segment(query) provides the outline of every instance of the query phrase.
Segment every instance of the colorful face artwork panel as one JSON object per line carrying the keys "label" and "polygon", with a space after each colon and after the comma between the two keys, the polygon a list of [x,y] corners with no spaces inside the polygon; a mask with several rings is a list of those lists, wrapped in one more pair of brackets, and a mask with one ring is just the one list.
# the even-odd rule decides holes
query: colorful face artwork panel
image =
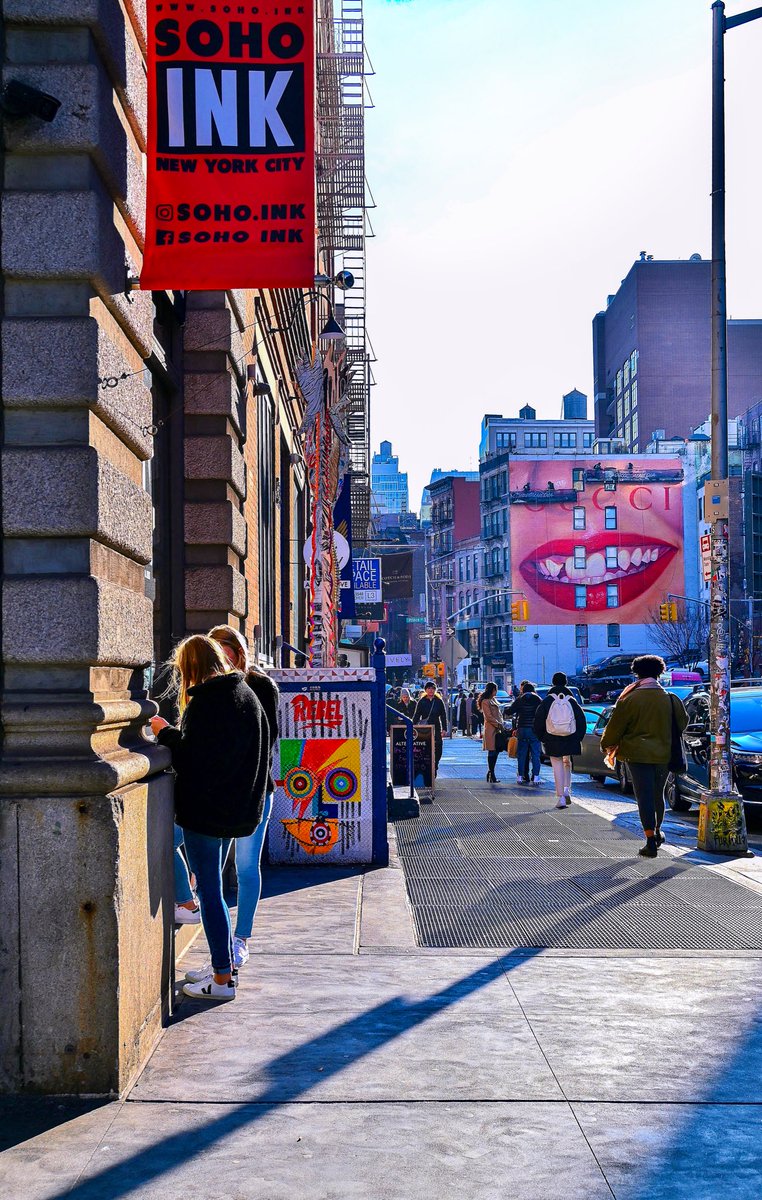
{"label": "colorful face artwork panel", "polygon": [[358,739],[340,738],[282,739],[280,743],[280,777],[276,782],[293,814],[280,819],[287,839],[292,839],[301,850],[309,855],[325,855],[337,846],[343,855],[350,850],[358,836],[361,810],[361,782],[360,745]]}
{"label": "colorful face artwork panel", "polygon": [[358,678],[349,680],[353,687],[342,688],[329,670],[295,672],[283,670],[272,673],[281,688],[279,711],[280,736],[275,748],[273,773],[276,785],[269,831],[269,851],[271,862],[287,863],[333,862],[348,865],[371,861],[373,844],[371,694]]}

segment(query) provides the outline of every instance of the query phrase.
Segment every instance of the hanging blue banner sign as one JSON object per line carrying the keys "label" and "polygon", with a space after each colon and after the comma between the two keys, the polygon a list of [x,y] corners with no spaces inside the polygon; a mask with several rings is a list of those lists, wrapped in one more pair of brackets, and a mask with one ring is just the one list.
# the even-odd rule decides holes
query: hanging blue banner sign
{"label": "hanging blue banner sign", "polygon": [[352,562],[351,477],[345,474],[339,495],[334,507],[334,534],[338,559],[340,566],[340,576],[338,614],[341,620],[353,619],[356,615]]}

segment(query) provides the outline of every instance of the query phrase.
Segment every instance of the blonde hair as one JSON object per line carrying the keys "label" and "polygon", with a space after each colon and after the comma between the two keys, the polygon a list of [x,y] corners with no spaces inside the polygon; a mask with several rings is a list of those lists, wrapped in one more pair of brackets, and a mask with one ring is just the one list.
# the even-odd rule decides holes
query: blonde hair
{"label": "blonde hair", "polygon": [[218,643],[207,636],[196,634],[186,638],[175,647],[170,663],[176,676],[178,687],[178,708],[182,715],[188,703],[190,688],[215,676],[227,674],[231,669]]}
{"label": "blonde hair", "polygon": [[216,626],[209,631],[208,637],[225,649],[231,651],[234,659],[233,667],[246,673],[249,667],[249,654],[246,640],[240,632],[229,625],[224,624]]}

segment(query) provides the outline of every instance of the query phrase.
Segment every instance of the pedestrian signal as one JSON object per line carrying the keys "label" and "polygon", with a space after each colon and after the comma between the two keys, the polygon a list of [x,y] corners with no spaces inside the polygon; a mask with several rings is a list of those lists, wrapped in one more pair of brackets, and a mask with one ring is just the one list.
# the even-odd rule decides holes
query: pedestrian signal
{"label": "pedestrian signal", "polygon": [[423,666],[423,673],[424,677],[430,678],[434,678],[436,673],[436,664],[432,663],[425,663]]}
{"label": "pedestrian signal", "polygon": [[443,662],[438,662],[436,665],[436,673],[439,677],[443,678],[445,673],[445,666]]}
{"label": "pedestrian signal", "polygon": [[512,602],[511,609],[512,621],[517,624],[526,624],[529,619],[529,605],[527,599]]}

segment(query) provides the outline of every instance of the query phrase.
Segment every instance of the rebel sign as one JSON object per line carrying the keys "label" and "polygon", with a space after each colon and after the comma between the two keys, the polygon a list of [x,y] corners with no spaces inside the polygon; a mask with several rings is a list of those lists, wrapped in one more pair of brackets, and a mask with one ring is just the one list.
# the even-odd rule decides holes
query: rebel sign
{"label": "rebel sign", "polygon": [[215,0],[148,0],[148,125],[146,239],[141,289],[202,289],[311,287],[315,270],[315,67],[314,0],[285,5],[279,0],[253,4],[221,4]]}

